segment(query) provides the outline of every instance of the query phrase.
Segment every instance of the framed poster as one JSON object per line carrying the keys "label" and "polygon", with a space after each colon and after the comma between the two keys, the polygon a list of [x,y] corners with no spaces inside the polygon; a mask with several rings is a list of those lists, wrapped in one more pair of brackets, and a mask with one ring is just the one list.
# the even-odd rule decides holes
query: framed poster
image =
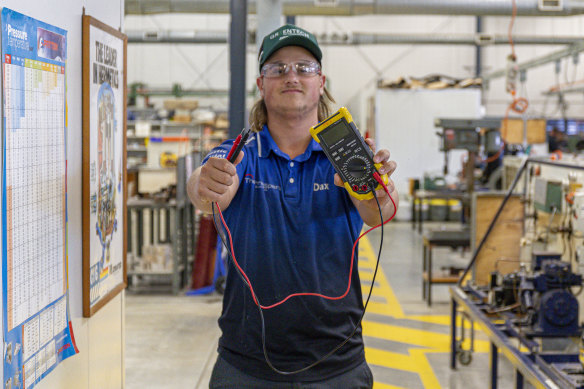
{"label": "framed poster", "polygon": [[82,61],[83,95],[83,186],[82,194],[83,232],[83,312],[85,317],[90,317],[127,286],[126,251],[126,93],[126,68],[127,36],[90,16],[83,15],[83,57]]}

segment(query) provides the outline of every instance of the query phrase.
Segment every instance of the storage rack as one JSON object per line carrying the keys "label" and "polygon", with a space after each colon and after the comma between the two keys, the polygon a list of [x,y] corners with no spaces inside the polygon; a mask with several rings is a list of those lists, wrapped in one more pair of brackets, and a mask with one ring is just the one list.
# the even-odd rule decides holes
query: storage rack
{"label": "storage rack", "polygon": [[[187,197],[186,185],[187,177],[200,165],[201,155],[198,151],[178,159],[177,168],[177,185],[176,198],[168,201],[158,201],[154,199],[141,199],[137,198],[129,199],[127,204],[128,216],[128,246],[129,258],[128,275],[130,287],[138,289],[140,280],[147,278],[150,284],[154,283],[170,285],[173,294],[177,294],[185,286],[189,283],[194,257],[194,251],[197,227],[195,208]],[[172,268],[163,270],[157,269],[152,270],[142,268],[144,243],[155,245],[161,243],[170,245],[171,251]],[[149,225],[150,234],[143,234],[145,223],[146,215],[150,216]],[[166,234],[160,233],[162,228]],[[160,222],[164,218],[164,223]]]}

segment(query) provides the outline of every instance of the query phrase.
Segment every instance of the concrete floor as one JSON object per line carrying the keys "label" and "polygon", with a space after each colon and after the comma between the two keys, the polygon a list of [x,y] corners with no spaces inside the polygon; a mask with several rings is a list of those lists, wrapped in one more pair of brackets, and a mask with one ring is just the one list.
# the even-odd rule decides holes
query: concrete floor
{"label": "concrete floor", "polygon": [[[386,225],[381,260],[381,270],[363,323],[367,358],[374,375],[376,389],[417,388],[449,388],[454,389],[487,388],[490,381],[488,352],[488,342],[478,333],[471,365],[452,371],[449,367],[449,302],[448,287],[439,285],[433,288],[433,305],[429,309],[421,298],[421,275],[422,243],[421,236],[406,222],[397,222]],[[158,388],[206,388],[216,356],[216,348],[219,331],[216,322],[221,310],[221,295],[191,297],[154,294],[137,294],[130,291],[126,295],[126,389]],[[368,293],[381,235],[377,229],[368,235],[370,244],[361,244],[359,265],[364,287],[364,293]],[[434,270],[445,264],[465,266],[471,254],[436,248],[434,258]],[[503,357],[499,359],[499,388],[514,388],[515,376],[509,363]],[[438,228],[439,224],[427,223],[424,228]]]}

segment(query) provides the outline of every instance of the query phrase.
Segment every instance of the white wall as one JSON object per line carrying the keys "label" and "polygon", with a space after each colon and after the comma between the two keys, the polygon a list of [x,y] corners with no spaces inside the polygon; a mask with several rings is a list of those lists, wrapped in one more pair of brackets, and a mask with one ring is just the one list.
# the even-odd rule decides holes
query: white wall
{"label": "white wall", "polygon": [[[434,73],[440,73],[456,77],[474,76],[475,49],[469,46],[419,45],[369,45],[365,46],[324,46],[323,70],[328,77],[330,88],[339,106],[348,106],[358,124],[365,124],[365,101],[368,96],[374,96],[377,78],[394,79],[400,76],[422,76]],[[173,83],[180,83],[183,87],[227,89],[229,85],[228,64],[228,49],[226,45],[134,45],[128,49],[129,81],[142,81],[153,86],[169,86]],[[476,18],[468,16],[368,15],[348,17],[326,17],[300,16],[295,19],[297,24],[318,34],[338,32],[441,34],[474,34]],[[126,16],[125,29],[169,29],[229,31],[229,15],[176,15]],[[550,18],[518,17],[515,23],[514,34],[521,35],[565,36],[581,37],[584,32],[584,16]],[[555,109],[555,99],[549,99],[544,111],[545,99],[540,93],[555,84],[554,65],[550,64],[527,72],[526,94],[531,101],[529,114],[533,116],[544,114],[559,116]],[[503,115],[510,99],[504,90],[504,79],[493,80],[485,101],[487,115]],[[508,44],[483,48],[483,68],[491,71],[503,68],[510,49]],[[520,46],[516,47],[519,63],[561,48],[562,46]],[[488,33],[507,35],[510,17],[484,17],[484,30]],[[254,88],[257,72],[257,54],[254,46],[249,45],[247,57],[247,84],[249,89]],[[582,115],[584,103],[580,95],[567,95],[570,102],[569,115]],[[226,110],[227,97],[208,102]],[[253,30],[257,23],[255,14],[248,16],[248,29]],[[584,64],[580,64],[577,78],[584,79]],[[573,64],[569,63],[568,78],[572,80]],[[202,77],[198,74],[208,68]]]}
{"label": "white wall", "polygon": [[[392,177],[401,199],[405,200],[409,191],[409,178],[422,178],[425,173],[430,173],[434,176],[443,176],[444,153],[440,152],[441,140],[435,133],[442,130],[434,126],[434,119],[438,117],[447,118],[480,118],[480,92],[476,89],[423,90],[395,90],[379,89],[376,95],[376,120],[377,136],[376,143],[378,148],[385,148],[391,151],[391,158],[397,161],[398,167]],[[456,179],[456,174],[462,170],[461,158],[467,154],[464,150],[452,150],[449,154],[449,175]]]}
{"label": "white wall", "polygon": [[82,174],[82,113],[81,98],[82,94],[81,77],[82,15],[84,6],[86,13],[116,28],[120,27],[123,22],[123,0],[3,0],[1,5],[61,28],[68,30],[67,63],[67,92],[68,114],[67,150],[68,170],[68,266],[70,297],[69,301],[74,334],[80,353],[64,361],[36,387],[40,389],[47,388],[103,389],[123,387],[124,303],[123,295],[119,295],[90,319],[83,319],[82,314],[82,214],[81,210]]}

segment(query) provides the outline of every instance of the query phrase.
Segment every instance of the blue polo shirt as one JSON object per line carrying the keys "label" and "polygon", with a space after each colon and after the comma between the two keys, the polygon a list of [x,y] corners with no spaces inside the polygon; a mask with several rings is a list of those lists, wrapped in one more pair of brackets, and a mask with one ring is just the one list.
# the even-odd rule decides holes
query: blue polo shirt
{"label": "blue polo shirt", "polygon": [[[292,159],[278,148],[265,125],[262,131],[253,135],[244,147],[245,156],[237,168],[240,183],[238,191],[223,215],[232,233],[236,259],[248,276],[261,304],[267,306],[276,303],[292,293],[313,292],[331,296],[340,296],[346,291],[349,277],[352,246],[361,231],[363,222],[345,189],[333,185],[334,169],[319,145],[313,139],[304,153]],[[268,355],[273,365],[280,370],[290,371],[302,368],[318,360],[340,343],[350,334],[363,309],[356,250],[349,293],[344,299],[334,301],[312,296],[294,297],[277,307],[264,311]],[[302,373],[284,376],[273,372],[266,363],[262,348],[260,315],[249,290],[241,280],[230,262],[219,326],[222,331],[218,351],[229,363],[253,376],[276,381],[313,381],[335,376],[355,367],[364,361],[364,353],[361,329],[337,352],[319,365]],[[209,153],[202,163],[212,156],[224,158],[234,141],[229,140]]]}

